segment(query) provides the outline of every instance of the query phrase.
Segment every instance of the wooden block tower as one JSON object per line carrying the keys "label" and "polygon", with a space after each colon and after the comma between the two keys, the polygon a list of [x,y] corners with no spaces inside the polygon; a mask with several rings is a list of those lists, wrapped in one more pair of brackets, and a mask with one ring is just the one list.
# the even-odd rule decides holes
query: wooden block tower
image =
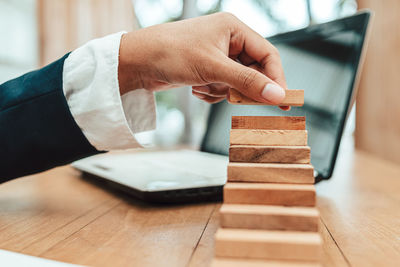
{"label": "wooden block tower", "polygon": [[[228,181],[224,188],[224,202],[220,210],[220,226],[215,236],[215,257],[211,266],[320,266],[322,239],[318,232],[319,224],[319,213],[316,207],[316,194],[314,185],[314,170],[310,162],[310,148],[307,144],[307,131],[304,117],[237,116],[233,116],[230,137],[230,143],[228,173]],[[260,104],[241,95],[232,89],[228,101],[233,104]],[[302,105],[304,101],[304,92],[296,89],[296,93],[287,93],[290,99],[285,99],[284,103],[289,104]]]}

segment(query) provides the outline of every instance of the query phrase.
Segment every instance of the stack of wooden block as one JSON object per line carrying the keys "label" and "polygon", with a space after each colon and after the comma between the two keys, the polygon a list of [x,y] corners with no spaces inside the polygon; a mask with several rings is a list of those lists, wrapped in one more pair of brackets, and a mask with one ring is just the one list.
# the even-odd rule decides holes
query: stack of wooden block
{"label": "stack of wooden block", "polygon": [[315,206],[316,202],[316,194],[314,185],[314,170],[310,162],[310,148],[307,144],[307,132],[305,126],[305,117],[273,117],[251,116],[232,117],[232,127],[230,135],[230,144],[228,172],[228,181],[224,188],[224,202],[220,211],[220,227],[217,231],[215,238],[215,258],[212,266],[319,266],[322,247],[322,240],[318,232],[319,220],[319,213]]}

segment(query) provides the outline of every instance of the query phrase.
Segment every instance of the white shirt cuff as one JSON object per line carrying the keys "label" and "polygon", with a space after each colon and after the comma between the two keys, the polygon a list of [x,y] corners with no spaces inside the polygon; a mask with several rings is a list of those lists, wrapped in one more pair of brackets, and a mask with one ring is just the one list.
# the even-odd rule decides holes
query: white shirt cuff
{"label": "white shirt cuff", "polygon": [[98,150],[111,150],[141,147],[133,134],[154,129],[156,124],[155,102],[153,93],[145,89],[137,89],[121,96],[119,92],[118,73],[119,51],[121,36],[126,32],[119,32],[105,37],[93,40],[72,52],[64,62],[63,79],[63,90],[71,112],[76,122],[89,142]]}

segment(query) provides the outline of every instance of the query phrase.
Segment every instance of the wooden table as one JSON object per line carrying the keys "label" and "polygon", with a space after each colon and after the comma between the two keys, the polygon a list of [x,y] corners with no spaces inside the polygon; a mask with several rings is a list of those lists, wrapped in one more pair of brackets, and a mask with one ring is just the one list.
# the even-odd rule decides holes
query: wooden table
{"label": "wooden table", "polygon": [[[118,192],[103,189],[80,178],[79,173],[70,167],[66,166],[43,173],[5,183],[0,186],[0,248],[56,260],[85,265],[102,266],[207,266],[213,255],[213,236],[218,226],[218,209],[221,203],[214,203],[168,206],[159,206],[143,203]],[[318,204],[322,216],[321,231],[324,241],[324,266],[400,266],[400,166],[389,163],[364,153],[342,149],[336,170],[331,180],[317,184]]]}

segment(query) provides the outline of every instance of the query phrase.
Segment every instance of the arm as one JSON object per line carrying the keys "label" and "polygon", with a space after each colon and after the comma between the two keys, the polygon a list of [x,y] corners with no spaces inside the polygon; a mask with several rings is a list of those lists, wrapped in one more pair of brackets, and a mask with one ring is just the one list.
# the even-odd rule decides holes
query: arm
{"label": "arm", "polygon": [[76,123],[70,112],[68,105],[63,93],[62,78],[64,62],[68,54],[57,61],[41,69],[29,73],[0,85],[0,183],[13,178],[44,170],[71,162],[76,159],[99,153],[88,141]]}
{"label": "arm", "polygon": [[59,60],[39,70],[32,72],[0,85],[0,183],[18,177],[38,172],[69,163],[75,160],[108,150],[123,149],[141,147],[134,137],[135,133],[155,129],[155,106],[153,93],[144,89],[138,89],[120,96],[118,77],[119,50],[122,31],[102,38],[93,40],[63,57]]}
{"label": "arm", "polygon": [[68,55],[48,66],[0,85],[0,182],[72,162],[77,159],[98,153],[104,150],[133,148],[139,146],[133,135],[138,132],[152,129],[155,125],[155,117],[153,91],[191,85],[194,95],[210,103],[218,102],[225,98],[229,88],[235,88],[247,96],[260,102],[279,104],[285,96],[286,85],[279,56],[276,49],[266,40],[257,34],[232,15],[225,13],[220,13],[188,20],[160,25],[125,34],[119,33],[92,41]]}

